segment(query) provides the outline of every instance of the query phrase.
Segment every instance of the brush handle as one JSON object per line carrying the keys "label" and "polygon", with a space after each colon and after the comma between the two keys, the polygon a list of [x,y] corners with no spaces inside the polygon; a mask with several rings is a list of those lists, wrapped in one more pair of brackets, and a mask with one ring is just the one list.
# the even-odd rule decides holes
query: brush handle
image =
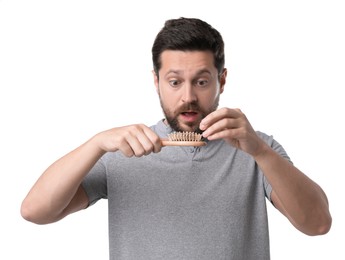
{"label": "brush handle", "polygon": [[172,141],[165,139],[161,139],[162,145],[165,146],[205,146],[206,144],[206,142],[202,141]]}

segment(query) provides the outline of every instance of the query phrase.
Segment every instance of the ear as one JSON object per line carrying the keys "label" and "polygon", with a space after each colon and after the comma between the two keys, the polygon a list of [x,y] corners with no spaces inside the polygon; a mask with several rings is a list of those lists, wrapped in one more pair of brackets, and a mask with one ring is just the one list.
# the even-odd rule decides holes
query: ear
{"label": "ear", "polygon": [[220,93],[223,93],[226,81],[227,74],[227,70],[228,69],[224,68],[222,74],[220,76]]}
{"label": "ear", "polygon": [[152,72],[154,80],[154,84],[156,88],[157,93],[159,90],[159,81],[158,77],[153,69]]}

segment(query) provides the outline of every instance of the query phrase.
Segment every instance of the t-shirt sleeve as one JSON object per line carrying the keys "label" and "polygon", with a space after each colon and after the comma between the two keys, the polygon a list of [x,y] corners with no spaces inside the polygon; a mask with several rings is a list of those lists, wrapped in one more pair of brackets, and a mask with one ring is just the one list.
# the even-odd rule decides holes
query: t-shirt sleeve
{"label": "t-shirt sleeve", "polygon": [[[273,138],[273,136],[269,136],[260,132],[258,132],[258,135],[267,142],[270,147],[280,155],[291,163],[292,163],[291,159],[290,158],[285,150],[282,145]],[[272,202],[271,197],[272,188],[270,184],[263,173],[262,173],[265,192],[266,197]]]}
{"label": "t-shirt sleeve", "polygon": [[89,204],[88,206],[92,205],[102,198],[106,199],[107,197],[107,187],[106,168],[102,157],[93,167],[86,176],[83,180],[81,184],[85,191],[89,199]]}

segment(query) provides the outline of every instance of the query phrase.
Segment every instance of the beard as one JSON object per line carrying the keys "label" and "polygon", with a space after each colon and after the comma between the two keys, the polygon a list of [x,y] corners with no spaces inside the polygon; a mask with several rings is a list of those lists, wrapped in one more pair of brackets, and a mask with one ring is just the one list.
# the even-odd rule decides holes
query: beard
{"label": "beard", "polygon": [[[219,104],[219,94],[210,108],[206,109],[202,109],[197,101],[188,103],[185,103],[173,111],[169,110],[164,104],[159,94],[160,104],[162,109],[166,120],[169,125],[173,130],[178,132],[189,131],[198,133],[202,133],[203,131],[199,128],[201,120],[207,116],[207,115],[216,110]],[[185,111],[193,111],[198,112],[201,116],[201,117],[198,121],[194,122],[190,122],[184,123],[187,125],[188,129],[187,128],[182,126],[178,119],[178,116]]]}

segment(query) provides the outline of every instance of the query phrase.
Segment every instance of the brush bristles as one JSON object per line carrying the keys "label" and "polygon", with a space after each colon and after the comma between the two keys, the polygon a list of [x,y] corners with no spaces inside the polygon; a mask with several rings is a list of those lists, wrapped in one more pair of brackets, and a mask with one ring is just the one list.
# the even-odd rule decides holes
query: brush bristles
{"label": "brush bristles", "polygon": [[202,137],[202,135],[198,133],[193,132],[189,132],[185,131],[186,132],[174,132],[168,135],[169,140],[172,141],[189,141],[196,142],[201,141]]}

